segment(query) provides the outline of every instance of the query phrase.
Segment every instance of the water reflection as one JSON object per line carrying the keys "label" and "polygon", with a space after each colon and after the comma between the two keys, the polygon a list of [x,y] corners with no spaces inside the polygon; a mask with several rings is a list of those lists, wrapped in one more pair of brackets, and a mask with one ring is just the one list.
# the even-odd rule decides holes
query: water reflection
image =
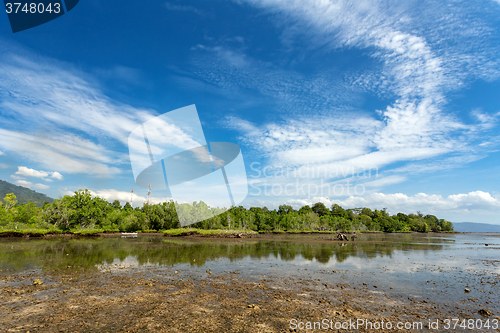
{"label": "water reflection", "polygon": [[[345,285],[370,290],[377,285],[377,291],[404,300],[408,298],[430,299],[439,304],[478,302],[487,305],[493,311],[500,310],[498,298],[498,282],[500,278],[500,235],[469,234],[463,235],[420,234],[364,234],[357,241],[343,243],[331,240],[331,235],[262,235],[256,238],[239,240],[233,239],[198,239],[140,235],[136,238],[64,239],[0,239],[0,286],[7,286],[19,283],[31,283],[27,276],[43,273],[56,278],[73,274],[78,270],[86,277],[97,275],[99,281],[116,275],[134,273],[149,278],[190,278],[202,280],[212,277],[234,275],[259,284],[262,279],[272,279],[274,288],[297,287],[297,293],[302,293],[306,282],[308,289],[326,293],[325,285],[332,286]],[[7,275],[19,274],[21,282],[13,280]],[[464,288],[472,289],[471,294],[464,294]],[[172,274],[178,270],[180,275]]]}
{"label": "water reflection", "polygon": [[271,259],[291,263],[304,260],[325,264],[330,262],[341,263],[352,257],[369,260],[382,257],[392,258],[395,251],[400,251],[426,255],[456,244],[455,236],[446,237],[409,234],[398,235],[363,235],[359,241],[343,243],[329,240],[332,238],[324,235],[264,235],[254,239],[238,240],[206,239],[190,239],[170,238],[159,236],[141,236],[137,238],[55,239],[28,240],[22,239],[1,239],[0,244],[0,266],[4,273],[6,269],[17,271],[38,268],[49,270],[64,268],[68,266],[90,269],[98,269],[98,265],[111,265],[134,258],[133,266],[151,265],[166,266],[185,264],[199,267],[211,261],[226,259],[232,262],[247,257],[253,260]]}

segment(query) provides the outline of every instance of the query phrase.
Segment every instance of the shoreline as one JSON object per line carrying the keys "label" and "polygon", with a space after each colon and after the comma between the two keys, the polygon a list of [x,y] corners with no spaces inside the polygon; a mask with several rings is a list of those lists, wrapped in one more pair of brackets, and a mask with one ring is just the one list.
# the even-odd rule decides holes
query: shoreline
{"label": "shoreline", "polygon": [[[61,232],[62,233],[54,232],[41,233],[33,232],[18,232],[9,231],[5,232],[0,232],[0,238],[38,238],[42,239],[51,238],[85,238],[108,237],[113,237],[130,236],[128,235],[124,235],[120,232],[113,232],[107,233],[103,232],[89,233],[83,233]],[[149,235],[163,235],[163,232],[151,232],[143,233],[139,232],[136,234]]]}
{"label": "shoreline", "polygon": [[[200,229],[191,228],[187,229],[170,229],[165,231],[137,232],[137,236],[144,235],[162,235],[168,237],[193,237],[216,238],[245,238],[254,237],[258,235],[313,235],[317,234],[334,235],[339,231],[317,231],[313,230],[295,231],[262,231],[258,232],[250,230],[233,230],[211,229]],[[58,232],[41,230],[27,231],[0,231],[0,238],[75,238],[98,237],[113,237],[130,236],[125,235],[121,232],[104,232],[100,231],[92,232]],[[377,231],[354,231],[358,234],[449,234],[459,234],[462,232],[395,232],[389,233]],[[345,234],[349,234],[353,232],[342,232]]]}

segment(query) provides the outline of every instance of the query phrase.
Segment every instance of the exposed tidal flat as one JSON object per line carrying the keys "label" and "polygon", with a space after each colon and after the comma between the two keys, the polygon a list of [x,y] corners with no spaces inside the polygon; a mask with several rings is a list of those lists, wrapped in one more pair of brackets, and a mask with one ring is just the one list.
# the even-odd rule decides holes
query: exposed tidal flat
{"label": "exposed tidal flat", "polygon": [[[332,241],[332,235],[324,234],[263,234],[239,238],[167,237],[160,235],[139,234],[137,238],[0,238],[0,325],[2,331],[21,332],[123,332],[155,331],[166,332],[292,332],[290,320],[306,323],[327,320],[333,323],[363,320],[374,322],[422,322],[422,331],[437,331],[428,327],[429,321],[440,320],[440,331],[444,331],[444,319],[472,320],[476,323],[490,321],[490,328],[480,328],[473,331],[500,331],[491,325],[500,315],[500,234],[362,234],[357,240],[346,242]],[[381,331],[363,327],[340,331]],[[454,331],[466,331],[458,327]]]}

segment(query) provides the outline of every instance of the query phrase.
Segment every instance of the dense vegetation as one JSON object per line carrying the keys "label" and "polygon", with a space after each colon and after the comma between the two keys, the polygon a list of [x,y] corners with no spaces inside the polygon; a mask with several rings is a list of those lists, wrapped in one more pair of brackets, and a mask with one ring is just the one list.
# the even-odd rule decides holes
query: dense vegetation
{"label": "dense vegetation", "polygon": [[[232,208],[228,210],[208,207],[204,202],[180,205],[184,216],[213,216],[206,220],[196,223],[192,227],[204,229],[229,229],[282,232],[288,231],[324,230],[357,231],[407,232],[452,231],[454,226],[449,222],[431,215],[424,215],[420,213],[407,215],[402,213],[390,216],[385,209],[373,210],[366,208],[345,209],[335,204],[329,209],[322,203],[317,203],[312,206],[303,206],[298,211],[287,205],[281,205],[278,210],[270,210],[265,207],[253,207],[246,209],[241,206]],[[0,230],[24,230],[29,229],[59,232],[64,231],[81,232],[87,230],[100,230],[106,232],[164,230],[180,227],[174,202],[166,202],[154,205],[145,204],[141,207],[133,208],[128,202],[122,207],[117,199],[112,204],[99,197],[92,197],[88,190],[78,190],[71,196],[67,195],[51,203],[46,202],[42,208],[37,207],[32,203],[18,204],[15,194],[7,194],[0,206]]]}
{"label": "dense vegetation", "polygon": [[17,199],[20,204],[26,204],[30,202],[33,202],[35,206],[39,207],[43,207],[44,203],[47,202],[51,203],[55,200],[45,195],[21,186],[18,186],[2,180],[0,180],[0,198],[4,198],[7,194],[11,193],[15,194]]}

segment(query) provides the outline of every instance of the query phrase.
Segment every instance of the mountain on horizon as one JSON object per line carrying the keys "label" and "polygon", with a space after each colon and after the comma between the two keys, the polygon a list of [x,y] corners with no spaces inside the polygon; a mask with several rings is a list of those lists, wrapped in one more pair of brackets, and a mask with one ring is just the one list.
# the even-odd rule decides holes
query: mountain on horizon
{"label": "mountain on horizon", "polygon": [[500,225],[489,224],[485,223],[463,222],[458,223],[454,222],[453,221],[453,226],[455,231],[460,232],[500,232]]}
{"label": "mountain on horizon", "polygon": [[17,198],[19,204],[25,204],[29,202],[33,202],[37,207],[43,207],[44,202],[48,202],[53,203],[54,199],[49,197],[46,195],[21,186],[18,186],[3,180],[0,180],[0,201],[9,193],[14,193]]}

